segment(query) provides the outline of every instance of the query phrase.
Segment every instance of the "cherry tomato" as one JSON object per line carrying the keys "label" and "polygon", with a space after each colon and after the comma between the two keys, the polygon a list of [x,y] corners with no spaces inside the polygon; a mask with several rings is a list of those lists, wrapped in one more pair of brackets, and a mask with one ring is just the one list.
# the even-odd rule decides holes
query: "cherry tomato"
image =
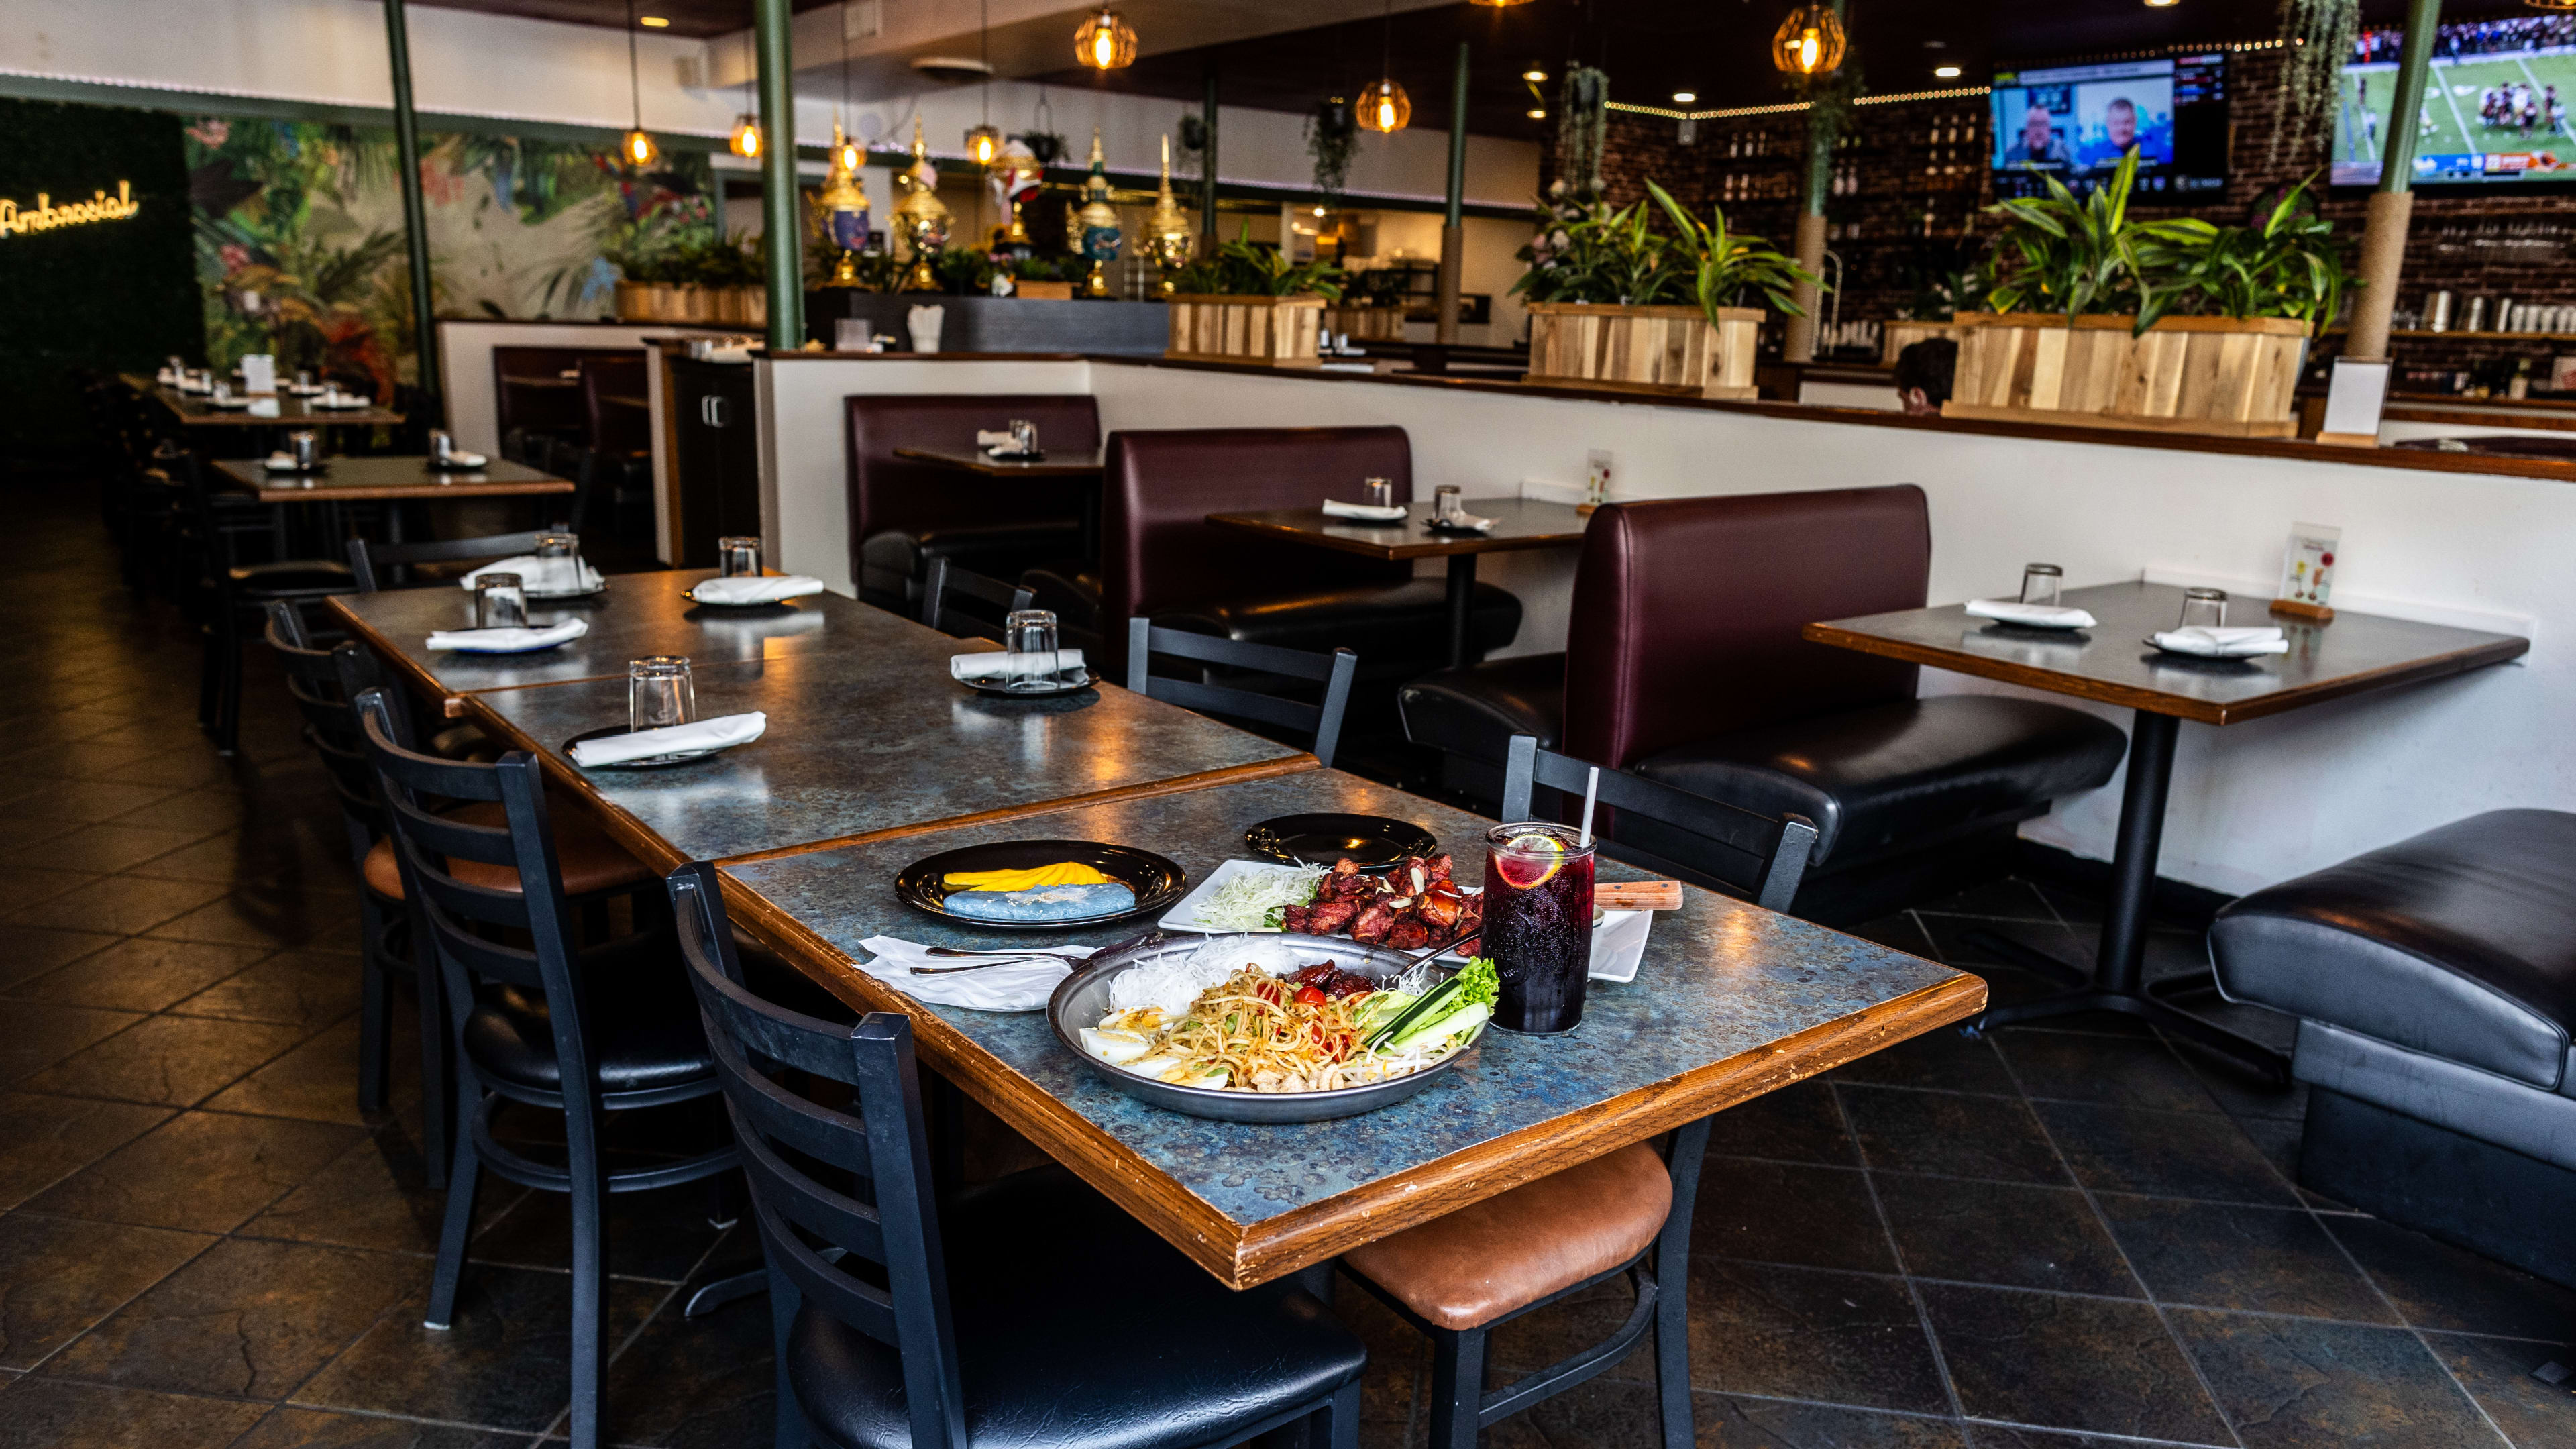
{"label": "cherry tomato", "polygon": [[1329,998],[1325,992],[1315,986],[1309,985],[1301,988],[1294,999],[1300,1004],[1311,1006],[1321,1006],[1328,1002]]}

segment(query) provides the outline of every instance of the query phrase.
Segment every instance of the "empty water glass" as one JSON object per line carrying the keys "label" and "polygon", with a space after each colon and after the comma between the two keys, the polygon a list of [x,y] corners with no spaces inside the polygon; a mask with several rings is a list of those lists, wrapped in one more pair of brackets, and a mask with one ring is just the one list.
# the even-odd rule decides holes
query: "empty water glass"
{"label": "empty water glass", "polygon": [[654,656],[629,661],[630,731],[641,731],[688,723],[694,715],[694,693],[690,659],[679,656]]}
{"label": "empty water glass", "polygon": [[428,435],[429,456],[434,460],[444,462],[451,458],[454,452],[453,437],[444,429],[433,429]]}
{"label": "empty water glass", "polygon": [[1370,505],[1380,507],[1393,506],[1393,487],[1391,481],[1382,477],[1369,477],[1362,481],[1367,500]]}
{"label": "empty water glass", "polygon": [[2057,565],[2045,563],[2026,564],[2020,594],[2020,602],[2026,605],[2056,607],[2061,603],[2062,569]]}
{"label": "empty water glass", "polygon": [[319,465],[319,439],[317,433],[311,430],[297,430],[289,433],[288,439],[293,466],[299,471],[310,471]]}
{"label": "empty water glass", "polygon": [[523,627],[527,622],[524,590],[521,575],[503,572],[480,574],[475,581],[476,626],[480,628]]}
{"label": "empty water glass", "polygon": [[756,536],[725,536],[718,540],[720,575],[724,577],[756,577],[762,574],[762,539]]}
{"label": "empty water glass", "polygon": [[2178,628],[2218,628],[2224,626],[2228,595],[2225,590],[2213,588],[2190,588],[2185,591]]}
{"label": "empty water glass", "polygon": [[1435,487],[1434,512],[1436,518],[1445,522],[1453,522],[1463,516],[1463,489],[1458,485],[1443,484]]}
{"label": "empty water glass", "polygon": [[1009,428],[1013,441],[1013,452],[1023,456],[1032,456],[1038,453],[1037,429],[1033,421],[1025,419],[1010,420]]}
{"label": "empty water glass", "polygon": [[1004,643],[1008,654],[1009,688],[1039,688],[1054,684],[1059,665],[1058,618],[1051,610],[1031,609],[1010,611],[1004,620]]}
{"label": "empty water glass", "polygon": [[534,552],[540,564],[536,574],[540,593],[565,594],[583,592],[585,585],[577,535],[567,530],[540,531],[536,536]]}
{"label": "empty water glass", "polygon": [[296,374],[295,385],[299,393],[311,391],[313,386],[311,373],[309,369],[299,369]]}

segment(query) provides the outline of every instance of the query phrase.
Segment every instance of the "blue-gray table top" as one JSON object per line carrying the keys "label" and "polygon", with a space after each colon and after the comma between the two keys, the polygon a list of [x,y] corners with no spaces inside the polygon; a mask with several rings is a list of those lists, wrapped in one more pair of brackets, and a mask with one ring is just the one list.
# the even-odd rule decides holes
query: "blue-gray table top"
{"label": "blue-gray table top", "polygon": [[[783,948],[850,999],[913,1015],[925,1057],[1230,1283],[1258,1282],[1967,1014],[1983,1004],[1982,984],[1943,965],[1692,887],[1681,910],[1659,914],[1634,983],[1591,982],[1584,1023],[1568,1036],[1534,1039],[1491,1030],[1452,1073],[1410,1100],[1362,1117],[1293,1126],[1205,1121],[1145,1105],[1114,1091],[1056,1042],[1043,1012],[1000,1014],[922,1003],[897,995],[850,965],[871,935],[970,947],[1106,943],[1144,928],[1140,921],[1051,936],[965,930],[899,903],[892,881],[913,860],[971,843],[1028,838],[1097,840],[1149,849],[1176,860],[1196,882],[1226,858],[1255,858],[1242,839],[1246,826],[1282,814],[1338,810],[1394,816],[1431,829],[1469,883],[1481,877],[1483,819],[1329,769],[1254,780],[727,866],[738,918],[786,928]],[[1637,878],[1641,873],[1603,861],[1602,879]]]}

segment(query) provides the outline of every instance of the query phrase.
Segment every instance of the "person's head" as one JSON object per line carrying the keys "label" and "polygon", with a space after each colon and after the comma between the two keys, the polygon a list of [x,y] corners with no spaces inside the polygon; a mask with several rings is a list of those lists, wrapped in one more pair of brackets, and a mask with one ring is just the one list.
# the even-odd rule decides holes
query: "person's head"
{"label": "person's head", "polygon": [[2115,98],[2106,106],[2105,121],[2108,138],[2115,149],[2125,151],[2137,142],[2137,116],[2134,104],[2126,98]]}
{"label": "person's head", "polygon": [[2033,104],[2026,110],[2022,136],[2024,147],[2035,154],[2048,148],[2053,136],[2053,116],[2044,105]]}
{"label": "person's head", "polygon": [[1893,379],[1907,414],[1920,416],[1939,415],[1942,405],[1951,395],[1958,351],[1957,342],[1943,338],[1935,338],[1912,343],[1899,353]]}

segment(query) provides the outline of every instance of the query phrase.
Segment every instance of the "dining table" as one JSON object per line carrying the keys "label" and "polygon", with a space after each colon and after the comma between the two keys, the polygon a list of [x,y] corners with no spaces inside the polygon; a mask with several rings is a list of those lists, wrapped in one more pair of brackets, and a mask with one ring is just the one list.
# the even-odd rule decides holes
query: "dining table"
{"label": "dining table", "polygon": [[213,465],[232,488],[252,494],[259,502],[273,504],[338,503],[538,496],[573,493],[575,482],[507,459],[493,459],[476,468],[434,467],[426,455],[329,456],[315,473],[293,473],[270,469],[262,459],[222,459]]}
{"label": "dining table", "polygon": [[894,449],[894,457],[988,480],[1054,481],[1076,486],[1080,494],[1080,556],[1085,559],[1100,558],[1101,506],[1100,488],[1105,466],[1103,449],[1046,452],[1038,459],[997,459],[978,446],[941,447],[907,446]]}
{"label": "dining table", "polygon": [[[1991,1007],[1967,1025],[1972,1034],[2010,1023],[2102,1011],[2138,1017],[2218,1053],[2268,1082],[2287,1084],[2289,1062],[2280,1052],[2176,1007],[2171,999],[2214,990],[2214,977],[2203,970],[2146,984],[2143,978],[2148,919],[2180,728],[2187,721],[2222,727],[2362,693],[2451,676],[2515,659],[2529,650],[2527,638],[2336,609],[2328,621],[2284,612],[2268,616],[2283,631],[2289,652],[2241,659],[2208,658],[2162,650],[2149,637],[2177,626],[2185,589],[2143,580],[2065,590],[2060,604],[2090,613],[2096,623],[2077,629],[2037,628],[1971,617],[1960,604],[1809,623],[1802,632],[1810,641],[2128,709],[2133,715],[2108,899],[2091,972],[2017,942],[1989,935],[1979,942],[2012,962],[2074,986],[2065,993]],[[2239,601],[2233,623],[2251,623]]]}
{"label": "dining table", "polygon": [[235,393],[239,405],[226,407],[214,404],[208,395],[184,391],[138,374],[120,374],[127,386],[162,405],[183,427],[224,429],[251,428],[318,428],[352,426],[399,426],[407,419],[403,412],[369,401],[361,405],[335,408],[320,406],[316,399],[287,393],[246,395]]}
{"label": "dining table", "polygon": [[1446,559],[1447,658],[1451,668],[1470,664],[1471,619],[1478,558],[1486,554],[1578,546],[1582,541],[1589,514],[1578,506],[1523,498],[1467,499],[1461,506],[1471,515],[1494,520],[1484,532],[1432,530],[1433,504],[1424,500],[1407,504],[1405,518],[1379,521],[1331,516],[1318,507],[1207,514],[1207,523],[1309,546],[1392,562],[1431,558]]}

